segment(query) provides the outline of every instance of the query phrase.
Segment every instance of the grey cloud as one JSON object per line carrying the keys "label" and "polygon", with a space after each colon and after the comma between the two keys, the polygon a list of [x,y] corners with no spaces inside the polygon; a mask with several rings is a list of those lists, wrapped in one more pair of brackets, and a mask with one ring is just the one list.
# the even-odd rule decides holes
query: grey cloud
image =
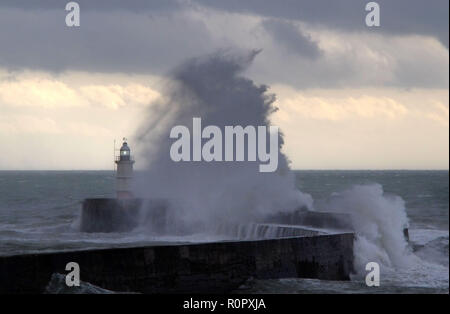
{"label": "grey cloud", "polygon": [[186,58],[212,51],[212,39],[205,25],[184,15],[173,12],[166,15],[149,15],[130,12],[111,12],[107,14],[95,11],[81,12],[81,26],[77,28],[68,28],[65,24],[65,10],[25,11],[21,9],[8,8],[0,10],[0,65],[9,69],[19,69],[24,68],[49,70],[57,72],[70,69],[105,72],[158,73],[165,71]]}
{"label": "grey cloud", "polygon": [[265,30],[269,32],[272,36],[275,41],[286,47],[294,53],[296,53],[305,57],[314,59],[320,55],[320,51],[316,43],[311,40],[310,36],[304,33],[291,23],[287,21],[282,20],[270,19],[266,19],[262,24]]}
{"label": "grey cloud", "polygon": [[[221,48],[235,45],[244,48],[262,48],[263,51],[249,70],[260,82],[289,84],[298,88],[321,87],[387,86],[448,88],[448,70],[445,66],[440,46],[440,55],[413,45],[413,40],[398,51],[399,46],[389,47],[393,41],[386,41],[383,36],[374,36],[379,41],[373,45],[364,38],[365,33],[379,30],[368,30],[363,21],[365,14],[362,1],[268,1],[258,0],[206,2],[202,5],[220,9],[212,12],[191,1],[79,1],[81,8],[81,28],[69,28],[65,26],[64,1],[20,1],[0,0],[0,67],[14,70],[26,68],[58,72],[66,70],[82,70],[90,72],[113,72],[162,74],[188,58],[210,53]],[[382,7],[380,31],[387,32],[389,23],[397,23],[393,29],[402,34],[411,34],[423,32],[433,33],[440,22],[431,21],[430,12],[417,12],[415,0],[410,1],[411,6],[402,8],[403,0],[399,0],[395,8],[391,4],[379,1]],[[298,21],[305,21],[356,33],[363,40],[347,52],[335,55],[330,55],[320,50],[315,42],[300,28]],[[265,17],[260,24],[248,23],[247,17],[224,16],[222,10],[233,12],[243,12]],[[430,10],[435,13],[435,20],[448,22],[447,10],[441,10],[441,18],[436,12],[448,6],[437,0]],[[369,60],[364,53],[364,47],[388,61],[383,69],[377,68],[377,61]],[[236,27],[227,28],[214,23],[217,15]],[[392,16],[401,16],[397,21]],[[236,29],[243,30],[237,35]]]}
{"label": "grey cloud", "polygon": [[[290,0],[281,0],[277,1],[269,0],[229,0],[225,1],[219,0],[194,0],[198,3],[217,9],[226,11],[297,20],[324,25],[331,28],[338,28],[353,31],[369,31],[364,22],[366,13],[365,6],[368,0]],[[448,27],[449,19],[449,0],[435,0],[431,1],[419,0],[377,0],[381,11],[381,27],[375,30],[387,34],[418,34],[436,36],[448,49],[449,37]]]}
{"label": "grey cloud", "polygon": [[[82,10],[87,11],[98,10],[102,11],[111,10],[119,10],[135,12],[150,11],[170,11],[184,7],[187,2],[182,0],[131,0],[127,1],[121,0],[76,0]],[[31,0],[0,0],[0,7],[9,8],[17,8],[27,10],[59,10],[64,9],[69,0]]]}
{"label": "grey cloud", "polygon": [[[364,9],[366,4],[369,0],[276,0],[146,0],[77,0],[83,11],[90,11],[94,10],[101,11],[116,10],[134,12],[143,12],[148,14],[174,11],[189,7],[194,7],[196,3],[204,6],[226,11],[251,14],[269,17],[276,17],[322,24],[329,27],[355,31],[367,31],[364,21],[366,13]],[[449,18],[449,0],[377,0],[381,8],[381,21],[382,25],[377,31],[392,34],[419,34],[435,36],[448,48],[449,40],[448,24]],[[58,10],[63,8],[68,1],[58,0],[42,0],[38,1],[20,0],[0,0],[0,8],[18,8],[26,10],[34,10],[39,9],[46,10],[51,9]]]}

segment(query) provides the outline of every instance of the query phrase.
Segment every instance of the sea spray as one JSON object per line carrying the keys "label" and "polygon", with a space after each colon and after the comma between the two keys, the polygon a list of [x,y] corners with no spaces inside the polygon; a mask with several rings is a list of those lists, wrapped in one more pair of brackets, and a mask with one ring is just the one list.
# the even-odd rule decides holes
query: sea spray
{"label": "sea spray", "polygon": [[243,161],[235,162],[204,162],[176,163],[170,157],[171,142],[169,136],[171,128],[176,125],[191,126],[193,117],[200,117],[205,125],[214,125],[222,129],[228,125],[255,126],[270,126],[270,116],[276,109],[274,105],[275,96],[268,93],[268,86],[258,85],[240,74],[251,64],[258,51],[245,54],[223,51],[205,57],[192,59],[181,65],[173,72],[160,100],[152,105],[137,137],[147,163],[145,174],[137,179],[136,194],[144,198],[163,198],[171,200],[171,212],[174,219],[173,226],[191,226],[192,231],[213,230],[223,223],[243,223],[255,221],[263,215],[283,210],[287,211],[312,207],[312,199],[309,195],[301,193],[296,187],[294,174],[290,171],[288,160],[281,150],[283,143],[283,134],[279,134],[278,170],[272,173],[260,173],[256,162]]}
{"label": "sea spray", "polygon": [[353,227],[356,233],[355,250],[355,268],[360,272],[364,272],[365,266],[368,262],[376,262],[387,267],[409,267],[411,264],[411,252],[403,233],[403,229],[408,226],[408,219],[406,214],[405,203],[401,197],[384,193],[383,188],[380,184],[369,184],[365,185],[356,185],[345,191],[333,194],[322,207],[329,211],[350,213]]}
{"label": "sea spray", "polygon": [[[386,193],[381,185],[377,183],[372,184],[356,185],[340,192],[334,192],[327,200],[314,200],[315,208],[319,211],[346,213],[350,214],[352,227],[355,231],[354,254],[354,268],[356,273],[352,277],[355,281],[363,281],[367,273],[365,266],[370,262],[377,262],[380,266],[380,285],[385,289],[401,286],[432,288],[448,287],[448,232],[433,232],[439,235],[432,241],[424,241],[425,245],[415,248],[415,243],[416,230],[410,230],[411,243],[407,243],[402,230],[410,225],[406,212],[406,205],[404,200],[399,196]],[[426,230],[426,234],[430,234],[430,230]]]}

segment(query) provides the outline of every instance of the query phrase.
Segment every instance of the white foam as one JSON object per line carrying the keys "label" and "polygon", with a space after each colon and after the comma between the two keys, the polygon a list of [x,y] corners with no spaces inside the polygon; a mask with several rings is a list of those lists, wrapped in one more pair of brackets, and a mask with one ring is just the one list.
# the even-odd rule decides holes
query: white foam
{"label": "white foam", "polygon": [[369,185],[356,185],[347,190],[331,196],[327,203],[327,210],[350,213],[352,218],[352,224],[356,233],[356,239],[354,244],[355,264],[356,273],[353,277],[354,280],[362,281],[366,274],[365,265],[369,262],[376,262],[380,265],[381,277],[381,285],[407,287],[448,288],[449,269],[448,264],[448,231],[418,229],[409,231],[410,239],[413,244],[426,245],[420,251],[413,253],[403,234],[403,230],[408,224],[408,219],[406,213],[405,202],[398,196],[385,194],[380,184],[371,184]]}

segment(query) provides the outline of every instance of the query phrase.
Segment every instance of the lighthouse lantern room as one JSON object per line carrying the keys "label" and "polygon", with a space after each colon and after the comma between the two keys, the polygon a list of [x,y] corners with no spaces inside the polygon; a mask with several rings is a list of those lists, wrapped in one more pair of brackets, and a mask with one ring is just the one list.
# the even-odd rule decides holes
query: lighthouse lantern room
{"label": "lighthouse lantern room", "polygon": [[116,190],[118,199],[122,199],[133,198],[132,190],[131,186],[131,182],[133,178],[133,167],[134,161],[131,155],[131,152],[126,139],[124,137],[122,146],[120,149],[120,154],[115,159],[115,163],[117,164],[116,179]]}

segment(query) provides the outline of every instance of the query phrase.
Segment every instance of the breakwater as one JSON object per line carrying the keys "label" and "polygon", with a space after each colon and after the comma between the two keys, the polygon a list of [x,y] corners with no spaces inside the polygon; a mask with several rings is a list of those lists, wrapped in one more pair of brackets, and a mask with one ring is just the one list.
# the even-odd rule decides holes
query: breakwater
{"label": "breakwater", "polygon": [[252,241],[231,241],[208,243],[119,248],[5,256],[0,258],[0,293],[43,293],[53,273],[66,274],[65,267],[68,262],[78,262],[82,280],[109,290],[148,293],[227,293],[237,288],[249,278],[313,278],[331,280],[348,280],[353,266],[353,245],[354,235],[350,233]]}

